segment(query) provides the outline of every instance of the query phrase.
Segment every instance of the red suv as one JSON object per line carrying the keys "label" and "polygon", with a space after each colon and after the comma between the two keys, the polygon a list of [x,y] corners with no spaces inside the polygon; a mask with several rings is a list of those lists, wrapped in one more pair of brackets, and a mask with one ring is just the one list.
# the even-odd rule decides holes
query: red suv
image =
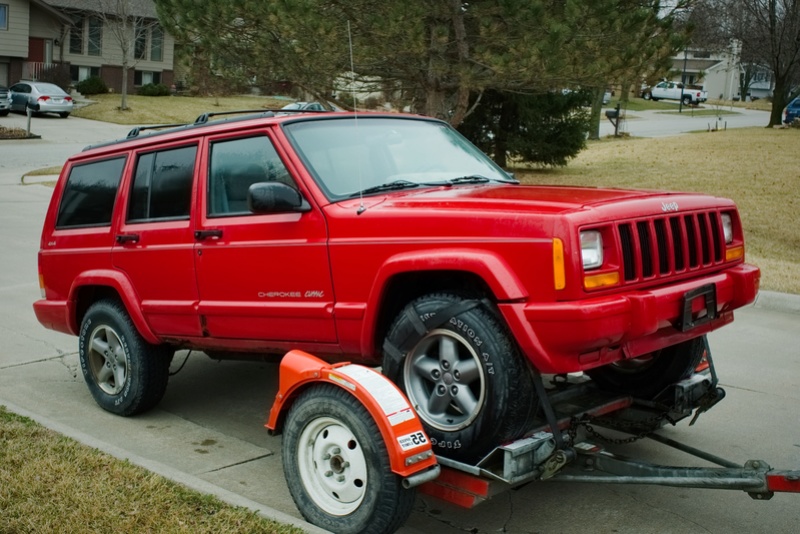
{"label": "red suv", "polygon": [[78,336],[82,371],[93,397],[104,409],[126,416],[154,407],[165,393],[170,359],[176,349],[201,349],[213,357],[261,356],[300,348],[330,361],[354,361],[379,366],[407,393],[437,447],[459,458],[474,457],[496,443],[523,435],[539,408],[534,382],[540,375],[585,371],[601,388],[651,399],[692,372],[704,352],[703,335],[733,321],[733,310],[753,301],[758,290],[759,269],[744,263],[743,233],[734,202],[706,195],[591,188],[522,186],[444,122],[419,116],[345,113],[276,115],[269,112],[211,121],[205,115],[193,124],[145,134],[137,128],[124,140],[90,148],[66,161],[44,223],[39,263],[42,296],[33,306],[42,325]]}

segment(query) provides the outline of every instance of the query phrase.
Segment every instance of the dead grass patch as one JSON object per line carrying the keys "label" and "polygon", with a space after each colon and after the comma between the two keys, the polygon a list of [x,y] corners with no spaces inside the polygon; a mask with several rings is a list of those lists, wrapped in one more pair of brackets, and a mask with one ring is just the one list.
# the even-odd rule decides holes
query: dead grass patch
{"label": "dead grass patch", "polygon": [[737,203],[746,233],[748,260],[762,268],[762,288],[800,294],[800,234],[797,224],[800,207],[800,165],[797,160],[797,147],[800,142],[800,131],[792,129],[747,128],[693,135],[647,139],[609,139],[593,142],[565,168],[548,170],[514,169],[517,177],[527,184],[572,184],[601,187],[639,188],[699,192],[730,198]]}
{"label": "dead grass patch", "polygon": [[122,98],[117,94],[95,95],[90,98],[96,102],[77,109],[72,114],[77,117],[121,124],[139,125],[183,123],[192,122],[202,113],[250,109],[273,109],[282,107],[289,101],[266,97],[235,96],[229,97],[188,97],[178,96],[150,97],[130,94],[127,101],[129,109],[122,112],[119,108]]}
{"label": "dead grass patch", "polygon": [[146,470],[104,454],[44,428],[29,419],[13,414],[0,405],[0,527],[0,532],[46,533],[51,532],[102,532],[127,533],[152,532],[187,533],[237,533],[242,532],[287,534],[302,533],[300,529],[283,525],[267,520],[248,510],[227,505],[215,498],[193,491]]}

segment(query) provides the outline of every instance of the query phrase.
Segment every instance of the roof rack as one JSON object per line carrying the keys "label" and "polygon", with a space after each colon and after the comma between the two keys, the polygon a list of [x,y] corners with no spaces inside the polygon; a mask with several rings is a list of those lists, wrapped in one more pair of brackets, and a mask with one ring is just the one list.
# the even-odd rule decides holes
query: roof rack
{"label": "roof rack", "polygon": [[121,139],[87,146],[82,150],[85,151],[94,148],[111,145],[131,140],[138,138],[141,132],[148,130],[164,130],[151,135],[158,135],[165,134],[177,131],[181,129],[191,129],[218,123],[216,121],[210,122],[209,118],[224,115],[235,115],[250,114],[250,115],[232,120],[248,120],[258,118],[263,118],[274,117],[277,110],[267,109],[248,109],[231,111],[202,113],[193,123],[183,123],[167,124],[144,126],[138,126],[130,130],[125,138]]}

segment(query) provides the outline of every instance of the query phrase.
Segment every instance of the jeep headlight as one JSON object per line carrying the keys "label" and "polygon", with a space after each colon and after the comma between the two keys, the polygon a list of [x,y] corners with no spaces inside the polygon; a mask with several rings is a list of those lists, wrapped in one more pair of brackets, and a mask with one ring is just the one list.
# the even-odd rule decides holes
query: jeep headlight
{"label": "jeep headlight", "polygon": [[728,244],[732,243],[733,239],[733,229],[732,218],[730,213],[721,213],[721,219],[725,243]]}
{"label": "jeep headlight", "polygon": [[593,230],[580,232],[581,251],[583,267],[586,270],[598,268],[603,265],[603,248],[602,237],[599,231]]}

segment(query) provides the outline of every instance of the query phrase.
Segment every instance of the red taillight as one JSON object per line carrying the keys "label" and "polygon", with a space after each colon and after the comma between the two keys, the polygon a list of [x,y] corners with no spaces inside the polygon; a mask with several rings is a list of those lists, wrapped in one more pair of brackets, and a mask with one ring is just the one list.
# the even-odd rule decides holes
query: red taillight
{"label": "red taillight", "polygon": [[40,102],[47,101],[51,98],[48,96],[41,96],[36,100]]}
{"label": "red taillight", "polygon": [[69,102],[71,102],[73,99],[69,96],[65,97],[64,96],[64,101]]}

